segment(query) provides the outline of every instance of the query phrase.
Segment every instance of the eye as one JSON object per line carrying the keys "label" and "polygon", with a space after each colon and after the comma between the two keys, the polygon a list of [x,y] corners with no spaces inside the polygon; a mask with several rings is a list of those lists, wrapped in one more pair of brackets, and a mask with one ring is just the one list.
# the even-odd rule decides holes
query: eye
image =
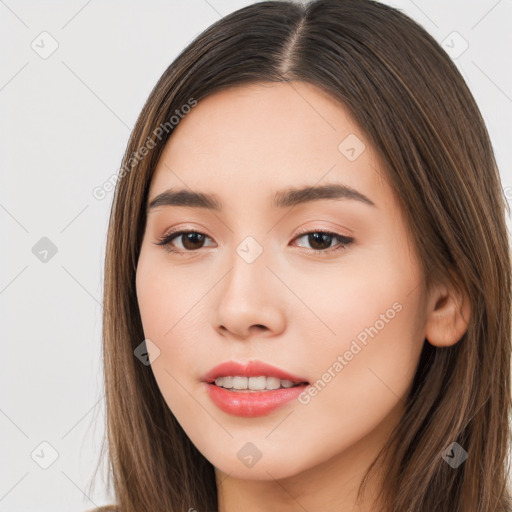
{"label": "eye", "polygon": [[[303,232],[293,240],[299,240],[305,238],[309,244],[313,247],[306,252],[317,254],[325,254],[345,249],[350,244],[354,242],[353,238],[326,231],[318,230],[314,231]],[[203,247],[206,239],[210,239],[206,234],[195,231],[179,231],[162,236],[156,245],[163,246],[171,253],[182,255],[189,253],[194,252]],[[173,245],[174,240],[181,241],[181,246],[176,249]],[[338,239],[338,244],[332,247],[332,242]]]}
{"label": "eye", "polygon": [[[188,252],[193,252],[200,248],[204,242],[205,239],[209,237],[203,233],[195,231],[180,231],[164,235],[156,245],[165,246],[169,252],[182,255]],[[182,242],[182,247],[177,249],[172,246],[172,242],[176,239]]]}
{"label": "eye", "polygon": [[[306,252],[314,253],[323,255],[344,249],[355,240],[353,238],[326,231],[319,230],[315,231],[311,231],[305,232],[295,238],[298,240],[305,238],[307,242],[313,247]],[[331,243],[336,240],[338,240],[338,244],[333,247]]]}

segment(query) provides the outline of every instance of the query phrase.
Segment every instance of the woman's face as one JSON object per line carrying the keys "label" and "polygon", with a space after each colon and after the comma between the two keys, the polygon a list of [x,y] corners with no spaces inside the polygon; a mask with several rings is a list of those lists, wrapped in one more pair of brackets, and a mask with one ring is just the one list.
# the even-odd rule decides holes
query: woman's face
{"label": "woman's face", "polygon": [[[149,210],[136,276],[137,296],[154,375],[164,399],[192,442],[216,468],[233,477],[259,480],[290,477],[325,462],[343,458],[354,470],[372,460],[395,424],[399,421],[424,341],[426,316],[421,298],[423,276],[403,218],[375,152],[343,106],[316,87],[302,82],[251,85],[218,92],[201,101],[180,121],[162,153],[150,187],[148,204],[165,192],[202,193],[215,199],[199,201],[181,196],[164,196]],[[274,371],[260,367],[212,369],[230,360],[245,367],[254,360],[275,367]],[[291,387],[279,370],[308,383]],[[172,231],[192,232],[175,236],[167,245],[156,245]],[[282,388],[268,391],[242,390],[246,385]],[[228,378],[211,383],[217,374]],[[317,191],[301,189],[331,186]]]}

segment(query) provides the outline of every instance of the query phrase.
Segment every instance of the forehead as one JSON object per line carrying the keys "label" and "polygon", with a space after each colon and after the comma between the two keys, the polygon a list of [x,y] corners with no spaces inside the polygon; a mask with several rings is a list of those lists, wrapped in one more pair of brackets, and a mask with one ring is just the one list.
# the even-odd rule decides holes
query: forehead
{"label": "forehead", "polygon": [[189,188],[195,191],[211,192],[225,198],[226,202],[241,201],[246,197],[261,193],[267,200],[276,189],[339,182],[358,190],[364,195],[375,198],[383,193],[383,172],[371,145],[353,119],[344,105],[317,87],[303,82],[281,82],[244,85],[217,92],[199,101],[174,129],[163,151],[153,176],[149,199],[169,188]]}

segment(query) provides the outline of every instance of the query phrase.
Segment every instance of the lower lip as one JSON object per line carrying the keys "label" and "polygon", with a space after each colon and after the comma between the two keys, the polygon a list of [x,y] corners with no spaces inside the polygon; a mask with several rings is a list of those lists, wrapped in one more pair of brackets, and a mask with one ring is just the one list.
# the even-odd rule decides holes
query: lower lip
{"label": "lower lip", "polygon": [[211,383],[205,383],[209,395],[211,399],[222,411],[236,416],[245,417],[254,417],[266,415],[297,397],[307,388],[308,384],[303,384],[289,388],[281,388],[276,390],[272,390],[259,392],[251,392],[231,391]]}

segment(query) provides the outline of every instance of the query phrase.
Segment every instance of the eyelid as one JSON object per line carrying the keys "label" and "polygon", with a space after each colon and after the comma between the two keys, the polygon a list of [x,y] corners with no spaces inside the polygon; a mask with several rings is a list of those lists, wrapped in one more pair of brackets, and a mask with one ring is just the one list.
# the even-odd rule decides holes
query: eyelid
{"label": "eyelid", "polygon": [[309,227],[303,227],[298,229],[295,233],[294,238],[302,234],[320,232],[328,233],[342,238],[348,239],[352,239],[351,234],[347,234],[339,233],[338,229],[342,228],[333,229],[326,227],[313,226],[313,227],[307,226]]}

